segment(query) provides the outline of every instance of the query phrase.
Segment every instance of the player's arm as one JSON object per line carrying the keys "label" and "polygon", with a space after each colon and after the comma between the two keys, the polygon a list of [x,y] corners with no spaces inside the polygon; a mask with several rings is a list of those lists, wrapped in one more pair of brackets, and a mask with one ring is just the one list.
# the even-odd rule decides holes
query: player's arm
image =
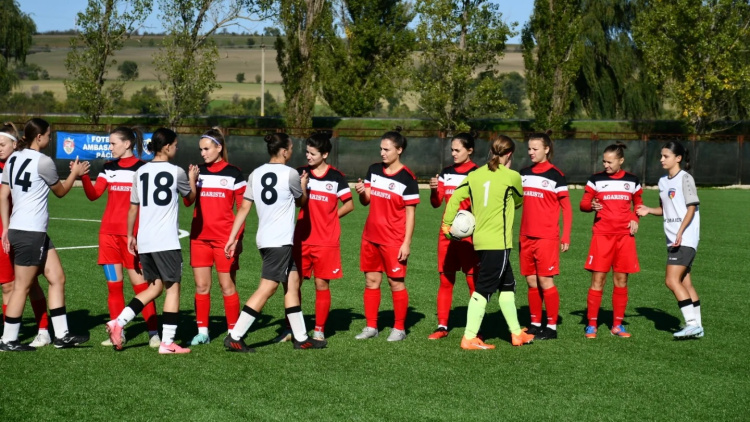
{"label": "player's arm", "polygon": [[687,205],[687,211],[677,232],[674,243],[670,246],[677,247],[681,245],[682,236],[685,230],[689,225],[692,221],[696,213],[697,205]]}
{"label": "player's arm", "polygon": [[[371,190],[369,180],[369,178],[363,181],[360,177],[355,185],[355,190],[358,194],[361,205],[365,206],[369,205],[370,201],[370,194]],[[369,171],[368,174],[369,177]]]}
{"label": "player's arm", "polygon": [[468,183],[468,176],[454,191],[454,192],[447,204],[443,217],[443,226],[447,226],[449,229],[460,207],[461,202],[470,197],[471,192]]}
{"label": "player's arm", "polygon": [[[234,203],[236,207],[236,212],[238,212],[242,206],[244,194],[246,190],[246,186],[242,180],[241,187],[234,189]],[[244,219],[236,237],[237,241],[243,236],[245,228],[245,221]]]}
{"label": "player's arm", "polygon": [[579,207],[580,211],[585,212],[589,212],[596,211],[595,207],[597,202],[595,198],[596,192],[591,181],[589,181],[585,187],[583,196],[580,202]]}
{"label": "player's arm", "polygon": [[[514,201],[516,209],[520,208],[523,204],[523,193],[522,180],[518,172],[513,171],[512,176],[512,182],[511,189],[512,197]],[[510,159],[507,165],[510,166]]]}
{"label": "player's arm", "polygon": [[399,250],[398,261],[406,261],[410,254],[410,247],[413,235],[415,224],[415,215],[416,205],[407,205],[405,208],[405,234],[404,241],[401,246]]}
{"label": "player's arm", "polygon": [[48,156],[43,156],[39,163],[39,175],[48,185],[51,191],[59,198],[64,197],[71,189],[77,177],[81,176],[87,172],[89,168],[89,163],[85,161],[81,163],[77,158],[70,166],[70,173],[66,180],[61,182],[58,177],[54,163]]}
{"label": "player's arm", "polygon": [[107,179],[103,177],[98,177],[96,183],[94,184],[91,179],[90,175],[87,173],[81,176],[82,185],[86,196],[90,201],[94,201],[103,195],[103,193],[107,190],[108,184]]}
{"label": "player's arm", "polygon": [[636,208],[636,213],[639,217],[643,217],[650,214],[656,216],[663,216],[663,210],[662,205],[660,199],[660,203],[658,207],[648,207],[642,204]]}
{"label": "player's arm", "polygon": [[697,210],[697,206],[699,205],[700,201],[697,194],[697,189],[694,180],[691,175],[687,174],[683,177],[683,183],[682,190],[685,201],[687,207],[687,211],[677,232],[674,244],[675,247],[680,246],[682,235],[685,229],[689,226],[693,219]]}
{"label": "player's arm", "polygon": [[2,221],[2,227],[3,227],[1,240],[3,249],[7,255],[10,251],[10,245],[8,239],[8,232],[10,212],[10,188],[6,183],[7,173],[9,172],[3,172],[3,183],[0,187],[0,221]]}
{"label": "player's arm", "polygon": [[348,214],[354,210],[354,203],[351,197],[346,198],[348,199],[342,200],[342,204],[338,209],[337,214],[339,219],[343,217]]}
{"label": "player's arm", "polygon": [[199,170],[198,166],[190,164],[187,175],[186,176],[184,170],[180,168],[178,172],[178,187],[183,197],[183,201],[186,206],[190,206],[194,203],[197,196],[197,181],[199,174]]}
{"label": "player's arm", "polygon": [[302,207],[307,204],[309,196],[307,186],[309,181],[309,177],[306,171],[303,171],[300,175],[295,171],[289,172],[289,183],[290,189],[295,199],[295,205],[298,207]]}
{"label": "player's arm", "polygon": [[128,210],[127,225],[128,249],[131,254],[137,255],[137,240],[136,235],[134,231],[139,209],[139,203],[131,203],[131,204]]}
{"label": "player's arm", "polygon": [[[248,199],[246,191],[246,195],[234,218],[233,226],[224,248],[225,254],[228,258],[234,256],[234,255],[238,240],[238,235],[241,229],[244,225],[246,219],[251,209],[253,203],[253,199]],[[252,191],[251,190],[248,186],[248,191]]]}
{"label": "player's arm", "polygon": [[430,198],[430,202],[433,208],[437,208],[440,207],[443,201],[445,189],[444,190],[444,185],[441,181],[441,176],[436,174],[435,177],[430,179],[430,187],[431,193]]}
{"label": "player's arm", "polygon": [[572,205],[568,194],[559,198],[559,202],[561,207],[563,219],[563,232],[561,242],[561,251],[565,252],[569,249],[571,236],[573,218],[572,211]]}
{"label": "player's arm", "polygon": [[631,214],[631,218],[629,222],[630,235],[634,235],[637,233],[639,226],[639,216],[636,210],[643,205],[642,194],[642,189],[638,183],[636,191],[633,195],[632,202],[633,200],[633,211]]}

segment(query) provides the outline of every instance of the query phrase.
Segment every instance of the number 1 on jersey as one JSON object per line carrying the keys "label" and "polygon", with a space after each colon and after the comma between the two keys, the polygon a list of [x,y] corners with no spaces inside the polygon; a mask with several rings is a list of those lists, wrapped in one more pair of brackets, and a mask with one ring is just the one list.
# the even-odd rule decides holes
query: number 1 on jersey
{"label": "number 1 on jersey", "polygon": [[484,207],[486,208],[488,204],[489,192],[490,185],[490,181],[486,181],[483,185],[485,189],[484,190]]}

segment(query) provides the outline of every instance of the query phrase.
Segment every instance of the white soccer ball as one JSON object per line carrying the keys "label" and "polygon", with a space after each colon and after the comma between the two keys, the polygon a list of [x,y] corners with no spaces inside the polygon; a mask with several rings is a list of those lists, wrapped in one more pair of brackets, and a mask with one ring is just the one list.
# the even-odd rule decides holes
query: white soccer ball
{"label": "white soccer ball", "polygon": [[472,235],[474,231],[476,222],[474,217],[472,213],[466,210],[460,210],[456,215],[450,229],[450,234],[454,237],[460,239],[468,237]]}

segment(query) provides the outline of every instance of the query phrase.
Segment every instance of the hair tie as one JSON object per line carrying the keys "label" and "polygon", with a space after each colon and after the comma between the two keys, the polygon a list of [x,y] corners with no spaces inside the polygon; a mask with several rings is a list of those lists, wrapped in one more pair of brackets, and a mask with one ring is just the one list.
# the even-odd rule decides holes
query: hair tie
{"label": "hair tie", "polygon": [[206,138],[212,140],[216,145],[221,146],[220,142],[215,138],[211,136],[207,135],[203,135],[202,138]]}
{"label": "hair tie", "polygon": [[0,136],[4,136],[10,139],[15,142],[18,142],[18,139],[14,136],[6,132],[0,132]]}

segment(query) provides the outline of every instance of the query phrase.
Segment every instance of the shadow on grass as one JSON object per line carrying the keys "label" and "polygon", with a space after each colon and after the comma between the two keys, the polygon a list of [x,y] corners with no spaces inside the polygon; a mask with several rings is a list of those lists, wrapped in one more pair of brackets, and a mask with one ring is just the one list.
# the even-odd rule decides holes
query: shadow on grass
{"label": "shadow on grass", "polygon": [[[610,310],[606,310],[600,309],[598,316],[598,320],[599,325],[606,324],[607,326],[611,326],[613,321],[613,312]],[[575,316],[579,316],[580,320],[579,324],[584,326],[588,326],[587,309],[583,309],[581,310],[573,311],[568,314]],[[628,325],[627,321],[623,321],[623,325]],[[624,318],[628,317],[627,312]]]}
{"label": "shadow on grass", "polygon": [[660,309],[649,308],[645,307],[639,307],[635,309],[639,315],[644,317],[653,322],[656,330],[669,332],[672,333],[678,330],[680,326],[681,320],[678,318]]}
{"label": "shadow on grass", "polygon": [[[405,329],[408,334],[410,332],[410,328],[416,325],[417,323],[425,318],[425,314],[418,312],[416,312],[414,307],[409,306],[407,313],[405,324]],[[392,310],[386,310],[378,312],[378,328],[381,329],[384,327],[393,327],[394,321],[394,314]]]}

